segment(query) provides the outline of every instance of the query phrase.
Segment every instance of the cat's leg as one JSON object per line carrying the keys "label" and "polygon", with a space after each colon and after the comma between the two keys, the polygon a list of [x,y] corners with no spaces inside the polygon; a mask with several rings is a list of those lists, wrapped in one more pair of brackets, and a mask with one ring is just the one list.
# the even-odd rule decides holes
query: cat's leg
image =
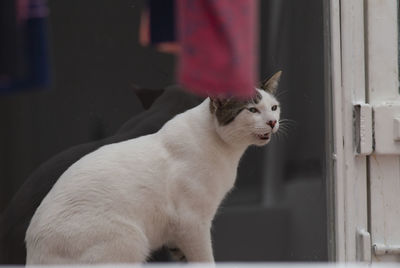
{"label": "cat's leg", "polygon": [[171,256],[172,259],[177,262],[187,262],[186,256],[184,254],[179,248],[175,247],[169,247],[168,250],[170,252]]}
{"label": "cat's leg", "polygon": [[151,252],[148,240],[144,233],[140,229],[135,230],[133,229],[127,230],[121,227],[121,232],[114,234],[112,239],[104,239],[103,241],[99,241],[91,247],[87,248],[80,258],[80,263],[98,264],[115,263],[145,263]]}
{"label": "cat's leg", "polygon": [[[42,247],[43,249],[28,250],[27,257],[27,265],[60,265],[83,264],[96,264],[119,263],[144,263],[150,253],[147,242],[140,240],[132,240],[132,237],[119,237],[112,240],[99,242],[98,242],[81,251],[66,255],[64,249]],[[67,250],[71,251],[73,250],[69,249]]]}
{"label": "cat's leg", "polygon": [[176,244],[178,248],[182,251],[188,262],[205,262],[214,263],[214,259],[212,249],[212,244],[211,239],[210,228],[205,226],[193,226],[189,225],[184,228],[178,232],[176,239]]}
{"label": "cat's leg", "polygon": [[129,239],[122,238],[112,241],[106,242],[102,245],[100,245],[90,254],[85,256],[83,263],[97,264],[118,263],[144,263],[147,259],[150,254],[150,251],[147,244],[139,243],[135,241],[126,241]]}

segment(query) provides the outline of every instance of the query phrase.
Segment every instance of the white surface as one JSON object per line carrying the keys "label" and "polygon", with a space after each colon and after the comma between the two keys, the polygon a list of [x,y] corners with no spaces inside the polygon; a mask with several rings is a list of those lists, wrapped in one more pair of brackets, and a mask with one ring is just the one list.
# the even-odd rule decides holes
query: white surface
{"label": "white surface", "polygon": [[375,244],[374,246],[373,244],[374,253],[376,256],[389,255],[400,255],[400,245],[389,245]]}
{"label": "white surface", "polygon": [[398,142],[399,140],[400,142],[400,117],[396,117],[395,119],[394,117],[393,124],[394,124],[393,129],[394,130],[393,133],[394,141]]}
{"label": "white surface", "polygon": [[375,143],[375,154],[380,155],[400,155],[400,143],[398,140],[400,137],[399,129],[400,125],[394,120],[400,117],[400,103],[390,103],[384,102],[380,104],[374,105],[374,121]]}
{"label": "white surface", "polygon": [[[398,70],[398,65],[397,6],[397,1],[393,0],[386,0],[382,1],[372,0],[366,0],[367,14],[367,49],[366,53],[368,70],[367,71],[367,79],[369,99],[370,103],[374,106],[378,106],[386,102],[398,102],[400,98],[399,93]],[[370,196],[371,200],[370,217],[370,228],[372,244],[383,244],[387,246],[400,245],[400,157],[391,155],[377,155],[375,154],[370,157]],[[387,126],[375,125],[375,131],[386,131],[388,135],[393,135],[393,115],[387,115],[389,118]],[[377,257],[373,255],[373,261],[395,261],[400,262],[400,257],[395,255],[385,255]],[[393,142],[393,137],[390,137],[390,142]],[[376,124],[381,123],[380,118]],[[383,137],[376,137],[379,139],[384,139]]]}
{"label": "white surface", "polygon": [[367,230],[361,229],[360,228],[357,232],[357,238],[356,236],[357,246],[357,259],[362,262],[369,263],[371,260],[371,239],[370,234]]}
{"label": "white surface", "polygon": [[356,147],[357,148],[356,153],[360,155],[368,155],[372,153],[373,149],[372,114],[372,109],[371,105],[364,103],[359,103],[354,106],[355,111],[356,131],[355,135],[359,135],[355,138],[357,142]]}
{"label": "white surface", "polygon": [[[368,229],[367,222],[367,162],[365,156],[355,156],[353,120],[353,103],[366,103],[365,88],[364,31],[364,18],[363,14],[364,6],[363,0],[344,0],[338,1],[332,0],[331,4],[332,64],[334,107],[335,151],[337,161],[335,166],[336,180],[335,190],[336,194],[336,260],[354,262],[357,258],[356,249],[356,229]],[[340,39],[340,46],[336,43]],[[341,63],[336,59],[340,57]]]}
{"label": "white surface", "polygon": [[335,247],[334,251],[336,255],[335,258],[341,261],[345,260],[345,225],[344,221],[345,217],[345,201],[343,197],[344,193],[344,160],[343,155],[344,155],[342,143],[343,141],[343,132],[342,119],[343,115],[342,111],[341,62],[340,13],[340,0],[330,0],[330,47],[331,81],[333,116],[333,153],[332,157],[333,165],[333,176],[334,178],[333,189],[328,189],[333,192],[334,206],[334,231]]}
{"label": "white surface", "polygon": [[[226,268],[287,268],[364,268],[368,267],[379,268],[397,268],[400,266],[397,264],[371,264],[371,265],[351,263],[346,264],[342,263],[332,264],[334,263],[221,263],[216,265],[206,264],[151,264],[139,265],[135,264],[129,265],[103,265],[91,266],[87,265],[81,266],[54,266],[50,265],[46,266],[28,266],[31,267],[44,267],[48,268],[55,267],[75,267],[82,268],[89,267],[112,268],[116,267],[119,268],[137,268],[141,267],[154,268],[179,268],[183,267],[192,268],[213,268],[217,267]],[[23,266],[0,266],[1,267],[25,267]]]}

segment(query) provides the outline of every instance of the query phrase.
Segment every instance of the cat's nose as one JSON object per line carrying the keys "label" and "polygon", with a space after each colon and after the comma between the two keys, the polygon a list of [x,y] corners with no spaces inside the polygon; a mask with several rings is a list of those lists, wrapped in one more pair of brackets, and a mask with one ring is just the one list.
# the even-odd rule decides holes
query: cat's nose
{"label": "cat's nose", "polygon": [[267,122],[267,126],[268,125],[273,129],[277,122],[276,120],[271,120]]}

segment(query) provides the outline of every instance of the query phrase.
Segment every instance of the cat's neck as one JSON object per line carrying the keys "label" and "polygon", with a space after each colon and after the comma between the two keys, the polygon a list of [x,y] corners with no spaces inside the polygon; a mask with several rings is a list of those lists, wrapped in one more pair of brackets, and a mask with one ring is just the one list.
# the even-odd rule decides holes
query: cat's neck
{"label": "cat's neck", "polygon": [[218,152],[226,156],[231,157],[237,163],[249,145],[239,142],[229,142],[225,140],[217,133],[214,120],[214,115],[210,112],[209,105],[210,99],[206,98],[201,104],[186,112],[181,115],[184,122],[188,125],[188,129],[194,136],[199,141],[198,144],[202,144],[204,148]]}

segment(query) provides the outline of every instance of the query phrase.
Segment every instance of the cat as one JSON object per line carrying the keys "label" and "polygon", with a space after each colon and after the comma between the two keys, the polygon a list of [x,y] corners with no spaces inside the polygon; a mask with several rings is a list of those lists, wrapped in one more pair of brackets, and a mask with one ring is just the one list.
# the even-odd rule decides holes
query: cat
{"label": "cat", "polygon": [[[54,156],[39,167],[29,176],[10,202],[0,217],[0,264],[25,264],[26,260],[25,235],[31,218],[41,202],[61,175],[74,163],[87,154],[92,152],[104,145],[115,143],[157,132],[164,124],[177,114],[181,113],[199,104],[204,98],[195,96],[186,92],[178,85],[173,85],[162,89],[147,89],[135,87],[135,92],[143,106],[145,110],[134,116],[129,120],[113,135],[104,139],[74,146]],[[168,250],[163,249],[150,256],[149,261],[171,261]]]}
{"label": "cat", "polygon": [[249,145],[262,146],[268,144],[279,128],[280,110],[279,103],[273,95],[277,89],[281,73],[279,71],[263,84],[261,89],[256,88],[252,99],[244,100],[232,98],[227,99],[207,98],[199,105],[172,118],[156,133],[122,142],[104,146],[82,158],[65,171],[37,209],[26,232],[27,264],[87,264],[110,263],[144,263],[151,252],[165,245],[169,248],[180,250],[188,262],[214,262],[210,230],[214,216],[221,202],[234,185],[239,160]]}

